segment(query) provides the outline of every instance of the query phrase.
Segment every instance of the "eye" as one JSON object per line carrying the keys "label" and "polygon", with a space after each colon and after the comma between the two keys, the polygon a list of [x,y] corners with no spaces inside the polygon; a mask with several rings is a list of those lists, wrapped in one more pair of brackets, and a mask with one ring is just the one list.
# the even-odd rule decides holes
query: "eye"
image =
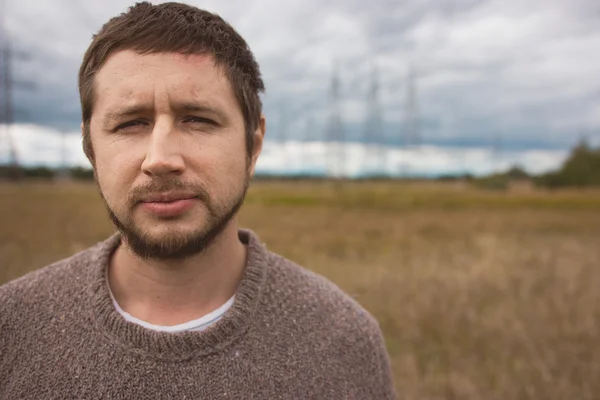
{"label": "eye", "polygon": [[115,128],[115,132],[116,131],[130,130],[138,126],[140,126],[146,124],[144,121],[140,120],[132,120],[119,125]]}
{"label": "eye", "polygon": [[194,116],[189,117],[185,118],[183,122],[188,123],[199,124],[203,124],[216,125],[218,124],[214,121],[207,118],[200,117]]}

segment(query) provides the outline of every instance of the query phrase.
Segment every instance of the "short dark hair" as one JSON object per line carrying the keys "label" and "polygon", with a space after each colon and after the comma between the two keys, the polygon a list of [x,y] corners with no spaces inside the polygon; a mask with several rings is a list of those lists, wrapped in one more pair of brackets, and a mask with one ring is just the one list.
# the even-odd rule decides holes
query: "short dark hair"
{"label": "short dark hair", "polygon": [[259,67],[248,45],[233,27],[216,14],[185,4],[173,2],[154,5],[148,2],[139,2],[129,8],[128,11],[110,19],[93,38],[91,43],[84,56],[79,72],[79,89],[82,112],[83,134],[83,145],[85,154],[93,161],[93,151],[90,136],[90,123],[94,102],[94,77],[112,53],[122,50],[132,50],[142,54],[175,52],[185,54],[210,54],[214,57],[216,65],[223,67],[226,75],[232,86],[244,118],[247,150],[249,156],[254,146],[253,134],[259,125],[262,111],[260,95],[265,90]]}

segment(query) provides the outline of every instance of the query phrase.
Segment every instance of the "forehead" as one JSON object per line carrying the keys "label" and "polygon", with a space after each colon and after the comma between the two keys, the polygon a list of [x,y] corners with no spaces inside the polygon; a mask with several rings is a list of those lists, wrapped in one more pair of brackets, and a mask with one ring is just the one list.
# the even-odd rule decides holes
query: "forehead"
{"label": "forehead", "polygon": [[196,54],[186,55],[178,53],[164,53],[140,54],[131,50],[122,50],[111,55],[96,75],[94,85],[96,107],[101,108],[115,103],[154,102],[166,97],[176,101],[208,100],[218,106],[225,107],[232,107],[236,105],[235,95],[228,79],[224,72],[222,67],[216,65],[213,55]]}

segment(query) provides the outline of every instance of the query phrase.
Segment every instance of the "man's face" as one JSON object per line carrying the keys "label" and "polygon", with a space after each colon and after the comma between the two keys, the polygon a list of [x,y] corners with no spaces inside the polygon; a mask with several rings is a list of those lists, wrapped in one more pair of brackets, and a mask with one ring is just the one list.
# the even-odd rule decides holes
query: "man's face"
{"label": "man's face", "polygon": [[255,145],[251,158],[246,155],[244,119],[228,79],[210,56],[167,53],[141,55],[131,51],[121,51],[112,55],[96,75],[94,111],[90,123],[96,177],[100,191],[112,219],[133,251],[143,258],[174,259],[189,256],[203,251],[230,222],[241,205],[261,147],[264,133],[264,119],[255,133]]}

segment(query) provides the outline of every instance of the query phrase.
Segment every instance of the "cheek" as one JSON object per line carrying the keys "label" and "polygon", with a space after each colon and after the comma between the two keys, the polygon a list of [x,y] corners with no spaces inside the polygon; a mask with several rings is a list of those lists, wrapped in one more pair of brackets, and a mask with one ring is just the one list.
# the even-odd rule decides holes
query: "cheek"
{"label": "cheek", "polygon": [[240,133],[236,130],[232,129],[216,137],[208,137],[201,141],[194,143],[189,143],[188,149],[195,148],[196,159],[203,163],[207,168],[224,173],[236,174],[245,167],[246,153],[245,139],[240,137]]}
{"label": "cheek", "polygon": [[200,162],[198,166],[200,175],[210,186],[215,196],[223,197],[227,197],[239,191],[244,183],[247,168],[245,146],[243,143],[241,146],[236,143],[235,145],[214,147],[210,149],[205,148],[201,156],[196,159]]}
{"label": "cheek", "polygon": [[227,148],[222,157],[222,167],[225,171],[225,172],[232,181],[236,181],[240,179],[245,173],[246,167],[246,155],[245,146],[241,146],[238,142],[236,146],[232,146]]}
{"label": "cheek", "polygon": [[143,159],[143,147],[134,141],[128,140],[117,140],[106,137],[97,137],[93,139],[95,144],[94,149],[95,170],[98,181],[104,191],[118,192],[121,187],[126,187],[129,180],[134,179],[140,167],[140,164]]}
{"label": "cheek", "polygon": [[110,204],[114,204],[125,201],[127,197],[127,192],[136,176],[133,172],[135,168],[131,160],[124,157],[120,154],[116,154],[112,157],[104,157],[104,155],[96,158],[96,177],[103,195]]}
{"label": "cheek", "polygon": [[236,183],[240,180],[243,175],[245,169],[244,162],[234,159],[232,155],[217,157],[215,153],[209,159],[205,159],[200,168],[200,177],[210,183],[214,190],[221,192],[225,192],[236,187]]}

